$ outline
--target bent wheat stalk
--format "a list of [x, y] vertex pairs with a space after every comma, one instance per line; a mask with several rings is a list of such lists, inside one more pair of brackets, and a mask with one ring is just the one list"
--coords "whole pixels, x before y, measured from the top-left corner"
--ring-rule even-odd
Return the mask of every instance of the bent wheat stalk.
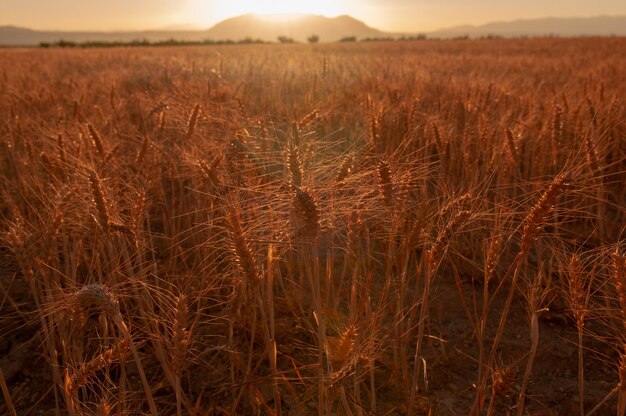
[[4, 375], [1, 368], [0, 369], [0, 386], [2, 390], [3, 396], [4, 396], [6, 405], [11, 416], [17, 416], [17, 414], [11, 399], [10, 391], [9, 390], [5, 380]]
[[[104, 285], [96, 284], [92, 284], [84, 287], [73, 294], [70, 301], [73, 305], [74, 309], [80, 313], [84, 313], [95, 308], [99, 309], [107, 315], [115, 324], [124, 337], [133, 355], [141, 379], [152, 416], [158, 416], [157, 410], [145, 372], [139, 355], [128, 328], [123, 319], [120, 311], [119, 302], [115, 295]], [[72, 386], [71, 381], [66, 381], [66, 390]]]
[[498, 349], [511, 306], [516, 289], [522, 262], [525, 257], [539, 237], [543, 226], [548, 216], [553, 210], [554, 204], [557, 198], [564, 192], [568, 185], [567, 181], [568, 175], [564, 173], [557, 175], [544, 192], [538, 201], [529, 212], [523, 221], [520, 250], [513, 261], [509, 270], [514, 270], [509, 290], [490, 352], [486, 364], [486, 369], [470, 414], [480, 414], [482, 405], [482, 395], [485, 390], [487, 381], [486, 375], [488, 370], [492, 368], [497, 354]]

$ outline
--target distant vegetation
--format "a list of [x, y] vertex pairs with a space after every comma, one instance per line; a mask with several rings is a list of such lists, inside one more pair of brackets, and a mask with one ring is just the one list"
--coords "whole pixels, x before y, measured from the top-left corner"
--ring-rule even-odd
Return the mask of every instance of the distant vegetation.
[[290, 37], [280, 35], [282, 36], [278, 36], [277, 39], [281, 44], [291, 43], [295, 43], [294, 39]]
[[372, 38], [370, 37], [360, 40], [366, 42], [377, 41], [377, 42], [384, 41], [407, 41], [426, 40], [430, 39], [431, 40], [438, 40], [435, 38], [429, 38], [424, 34], [419, 34], [414, 36], [402, 36], [398, 38], [390, 37], [389, 36], [385, 37], [376, 37]]
[[[127, 42], [121, 41], [98, 41], [76, 42], [62, 39], [55, 42], [39, 42], [40, 48], [88, 48], [111, 47], [135, 47], [158, 46], [191, 46], [214, 45], [257, 44], [269, 44], [276, 43], [285, 44], [300, 43], [293, 38], [283, 35], [276, 38], [278, 42], [271, 42], [260, 39], [246, 38], [238, 40], [216, 40], [208, 39], [200, 41], [189, 41], [173, 39], [169, 39], [160, 41], [150, 41], [146, 39], [138, 39]], [[424, 34], [420, 34], [413, 36], [409, 36], [393, 37], [389, 36], [383, 37], [368, 37], [359, 39], [355, 36], [347, 36], [336, 41], [342, 43], [357, 42], [395, 42], [418, 41], [438, 41], [443, 39], [436, 37], [429, 37]], [[488, 35], [475, 38], [475, 40], [488, 40], [503, 39], [503, 37], [498, 35], [490, 34]], [[319, 35], [314, 34], [307, 37], [307, 42], [311, 44], [315, 44], [319, 43], [320, 39]], [[473, 39], [466, 35], [460, 35], [449, 39], [452, 40], [468, 40]], [[546, 36], [549, 38], [558, 38], [558, 36]]]
[[319, 36], [315, 34], [311, 34], [307, 39], [308, 42], [312, 44], [318, 43], [319, 41]]
[[260, 39], [246, 38], [238, 40], [216, 40], [208, 39], [200, 41], [188, 41], [173, 39], [169, 39], [161, 41], [151, 41], [144, 39], [139, 39], [128, 42], [118, 41], [98, 41], [76, 42], [64, 40], [63, 39], [56, 42], [42, 42], [38, 45], [43, 48], [49, 48], [53, 47], [64, 48], [73, 48], [77, 47], [82, 48], [111, 47], [134, 47], [157, 46], [189, 46], [212, 45], [247, 44], [262, 44], [271, 43]]
[[[169, 39], [160, 41], [150, 41], [146, 39], [136, 39], [128, 42], [120, 41], [98, 41], [76, 42], [62, 39], [55, 42], [42, 42], [38, 44], [42, 48], [88, 48], [111, 47], [135, 47], [158, 46], [190, 46], [213, 45], [255, 44], [269, 44], [274, 43], [259, 39], [248, 38], [237, 40], [216, 40], [208, 39], [200, 41], [189, 41], [173, 39]], [[398, 38], [390, 37], [370, 37], [359, 39], [355, 36], [349, 36], [341, 38], [338, 42], [387, 42], [406, 41], [429, 40], [440, 40], [437, 38], [428, 38], [423, 34], [413, 36], [403, 36]], [[277, 42], [282, 44], [299, 43], [292, 38], [283, 35], [276, 38]], [[311, 44], [319, 43], [321, 37], [315, 33], [307, 37], [307, 42]]]

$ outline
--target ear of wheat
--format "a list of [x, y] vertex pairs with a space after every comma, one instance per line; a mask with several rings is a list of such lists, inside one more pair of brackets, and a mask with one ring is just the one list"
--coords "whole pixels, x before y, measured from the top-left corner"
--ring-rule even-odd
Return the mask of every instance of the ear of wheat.
[[228, 229], [230, 237], [232, 249], [237, 264], [241, 272], [250, 284], [256, 284], [260, 277], [258, 265], [245, 233], [238, 213], [234, 207], [227, 217], [228, 225]]
[[385, 161], [380, 161], [377, 167], [377, 175], [378, 182], [383, 199], [385, 203], [389, 208], [394, 206], [395, 191], [392, 176], [391, 170], [389, 164]]
[[87, 129], [92, 143], [97, 152], [100, 157], [104, 157], [105, 151], [103, 141], [101, 136], [97, 130], [93, 126], [91, 123], [87, 123]]
[[196, 103], [193, 108], [190, 114], [187, 122], [187, 126], [185, 136], [185, 141], [187, 142], [193, 137], [198, 121], [200, 114], [201, 109], [200, 104]]
[[538, 238], [546, 220], [548, 215], [553, 211], [554, 204], [557, 198], [565, 191], [568, 186], [568, 176], [565, 174], [561, 174], [554, 178], [554, 179], [542, 195], [539, 200], [530, 211], [524, 220], [523, 225], [523, 229], [521, 241], [521, 249], [520, 253], [524, 254], [528, 252]]
[[294, 231], [294, 236], [297, 240], [298, 238], [315, 240], [319, 235], [321, 229], [320, 220], [320, 213], [316, 199], [310, 191], [306, 188], [300, 188], [296, 187], [292, 199]]

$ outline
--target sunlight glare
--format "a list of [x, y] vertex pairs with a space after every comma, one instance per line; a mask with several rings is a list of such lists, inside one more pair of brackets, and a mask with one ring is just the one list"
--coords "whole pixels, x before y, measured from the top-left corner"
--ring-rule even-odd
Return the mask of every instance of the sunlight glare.
[[274, 0], [244, 0], [225, 2], [194, 0], [193, 8], [193, 13], [196, 18], [202, 16], [204, 21], [211, 22], [215, 22], [230, 17], [251, 13], [270, 16], [286, 18], [290, 15], [303, 14], [310, 14], [323, 15], [328, 17], [332, 17], [348, 13], [343, 1], [331, 0], [314, 0], [316, 1], [304, 0], [278, 1]]

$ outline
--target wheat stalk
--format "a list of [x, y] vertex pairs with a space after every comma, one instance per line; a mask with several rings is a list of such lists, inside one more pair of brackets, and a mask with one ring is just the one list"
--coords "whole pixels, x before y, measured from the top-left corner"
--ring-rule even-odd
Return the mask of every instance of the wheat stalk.
[[301, 118], [297, 123], [300, 128], [305, 128], [315, 121], [319, 120], [320, 116], [320, 111], [317, 109], [315, 109], [310, 112]]
[[187, 296], [181, 295], [175, 299], [176, 304], [174, 314], [174, 321], [172, 330], [171, 347], [171, 366], [175, 379], [175, 383], [177, 407], [177, 415], [180, 416], [182, 413], [182, 394], [180, 382], [181, 375], [184, 368], [187, 355], [191, 342], [191, 333], [188, 327], [188, 317]]
[[129, 348], [128, 340], [124, 339], [107, 349], [86, 363], [83, 364], [69, 376], [69, 380], [66, 384], [66, 388], [68, 389], [68, 393], [72, 394], [82, 386], [88, 383], [88, 380], [99, 371], [110, 365], [116, 361], [124, 362]]
[[293, 212], [292, 219], [294, 226], [294, 238], [299, 239], [305, 239], [316, 240], [319, 235], [321, 229], [320, 220], [320, 213], [316, 199], [310, 191], [306, 188], [295, 187], [292, 199], [292, 208]]
[[468, 210], [461, 210], [456, 213], [448, 222], [438, 235], [428, 252], [428, 260], [431, 264], [434, 270], [441, 260], [448, 245], [455, 232], [456, 232], [471, 218], [472, 212]]
[[353, 172], [354, 168], [354, 163], [355, 159], [353, 155], [347, 155], [343, 160], [339, 168], [337, 175], [335, 179], [337, 183], [341, 183]]
[[92, 200], [96, 210], [96, 214], [94, 218], [99, 226], [105, 231], [110, 231], [119, 232], [125, 234], [132, 234], [132, 229], [126, 225], [112, 220], [110, 215], [109, 204], [105, 197], [102, 182], [98, 176], [94, 171], [89, 171], [89, 177], [90, 187], [92, 195]]
[[300, 154], [298, 146], [295, 144], [290, 142], [288, 145], [287, 156], [287, 164], [289, 175], [289, 180], [290, 186], [294, 188], [298, 188], [302, 186], [304, 173]]
[[193, 137], [198, 121], [200, 113], [201, 108], [199, 103], [196, 103], [193, 108], [190, 114], [187, 122], [187, 126], [185, 136], [185, 141], [189, 141]]
[[[516, 290], [522, 261], [528, 253], [538, 238], [548, 215], [553, 211], [553, 207], [556, 200], [568, 187], [569, 174], [563, 173], [556, 176], [527, 215], [522, 224], [521, 247], [511, 266], [514, 271], [509, 290], [494, 338], [490, 353], [486, 363], [486, 369], [492, 368], [494, 362], [511, 306], [514, 294]], [[484, 391], [486, 387], [486, 377], [483, 376], [482, 381], [471, 412], [473, 415], [477, 412], [481, 405], [481, 395]]]
[[377, 179], [381, 194], [385, 203], [389, 207], [393, 207], [394, 203], [395, 191], [391, 171], [389, 164], [385, 161], [380, 161], [377, 167]]
[[3, 373], [2, 368], [0, 368], [0, 387], [2, 391], [3, 395], [5, 399], [5, 403], [10, 415], [13, 416], [18, 416], [14, 406], [12, 401], [10, 392], [8, 387]]
[[[133, 341], [129, 330], [122, 316], [117, 296], [110, 291], [107, 286], [100, 284], [91, 284], [83, 287], [69, 296], [67, 300], [70, 310], [74, 311], [77, 315], [87, 316], [94, 310], [104, 313], [114, 322], [119, 330], [122, 334], [132, 353], [141, 379], [152, 416], [159, 416], [144, 369], [140, 359], [138, 351]], [[66, 381], [65, 386], [66, 392], [72, 392], [72, 379], [66, 371]], [[68, 394], [68, 399], [73, 403], [72, 396]]]
[[586, 303], [583, 279], [583, 272], [580, 257], [575, 253], [571, 258], [569, 265], [568, 276], [570, 305], [576, 322], [578, 333], [578, 372], [579, 394], [579, 410], [580, 416], [584, 416], [584, 380], [583, 345], [583, 335], [584, 321], [587, 313], [586, 308]]
[[260, 274], [257, 262], [250, 246], [249, 241], [245, 234], [238, 211], [234, 207], [227, 217], [228, 229], [233, 253], [237, 264], [242, 274], [246, 277], [249, 284], [257, 284], [260, 278]]
[[[621, 253], [618, 246], [612, 256], [612, 275], [619, 303], [619, 310], [622, 326], [626, 333], [626, 256]], [[622, 332], [620, 341], [623, 345], [620, 354], [620, 359], [618, 364], [619, 382], [617, 413], [618, 416], [623, 416], [626, 412], [626, 338]]]
[[94, 203], [96, 210], [97, 216], [96, 218], [98, 223], [101, 227], [106, 228], [110, 222], [110, 218], [108, 205], [106, 200], [104, 194], [101, 182], [98, 176], [94, 171], [89, 171], [89, 180]]
[[553, 207], [556, 200], [566, 189], [569, 186], [568, 181], [568, 175], [564, 174], [560, 174], [553, 180], [537, 202], [530, 211], [523, 222], [523, 228], [521, 240], [521, 249], [519, 254], [522, 256], [526, 255], [538, 238], [548, 215], [553, 211]]
[[87, 123], [86, 126], [92, 143], [97, 152], [100, 157], [104, 157], [105, 151], [103, 141], [101, 136], [99, 132], [95, 129], [91, 123]]

